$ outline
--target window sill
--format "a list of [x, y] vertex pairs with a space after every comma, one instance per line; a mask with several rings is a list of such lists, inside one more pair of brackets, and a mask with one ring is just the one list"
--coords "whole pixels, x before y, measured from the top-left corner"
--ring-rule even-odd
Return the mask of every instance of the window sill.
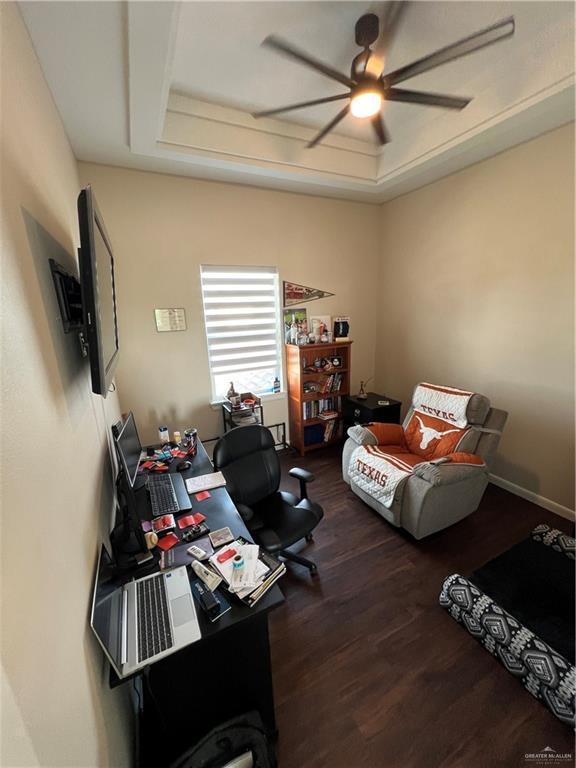
[[[267, 401], [268, 402], [285, 399], [287, 395], [287, 392], [283, 391], [282, 392], [272, 393], [265, 393], [259, 396], [261, 398], [263, 406]], [[214, 410], [218, 410], [221, 406], [225, 399], [223, 398], [218, 400], [214, 400], [210, 402], [210, 407]]]

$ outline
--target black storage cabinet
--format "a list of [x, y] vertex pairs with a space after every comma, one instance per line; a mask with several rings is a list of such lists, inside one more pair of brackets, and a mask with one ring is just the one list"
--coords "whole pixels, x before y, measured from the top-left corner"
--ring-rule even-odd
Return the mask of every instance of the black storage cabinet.
[[[369, 392], [366, 400], [351, 396], [345, 399], [343, 407], [345, 428], [359, 424], [366, 424], [371, 422], [394, 423], [400, 423], [400, 414], [401, 402], [380, 394]], [[389, 405], [378, 405], [379, 400], [389, 400]]]

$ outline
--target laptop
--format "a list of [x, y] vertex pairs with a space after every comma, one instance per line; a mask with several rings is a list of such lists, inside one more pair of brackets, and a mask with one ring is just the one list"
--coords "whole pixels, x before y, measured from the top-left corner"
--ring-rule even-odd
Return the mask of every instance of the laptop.
[[[190, 510], [192, 506], [183, 478], [178, 474], [172, 474], [148, 475], [146, 486], [150, 496], [150, 501], [153, 515], [176, 514], [180, 512]], [[137, 476], [138, 468], [143, 452], [142, 446], [139, 438], [133, 414], [130, 412], [120, 431], [113, 428], [113, 434], [119, 461], [130, 484], [133, 489]]]
[[118, 677], [124, 678], [200, 639], [201, 634], [186, 567], [158, 573], [129, 582], [124, 585], [118, 585], [114, 564], [106, 548], [102, 545], [98, 565], [92, 605], [90, 625]]

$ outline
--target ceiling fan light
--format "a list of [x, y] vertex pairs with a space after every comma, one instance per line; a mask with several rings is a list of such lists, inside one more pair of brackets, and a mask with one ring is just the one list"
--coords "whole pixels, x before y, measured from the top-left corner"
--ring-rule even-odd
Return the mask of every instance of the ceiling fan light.
[[350, 107], [352, 115], [358, 118], [366, 118], [374, 116], [380, 111], [382, 104], [382, 95], [377, 91], [365, 90], [353, 96]]

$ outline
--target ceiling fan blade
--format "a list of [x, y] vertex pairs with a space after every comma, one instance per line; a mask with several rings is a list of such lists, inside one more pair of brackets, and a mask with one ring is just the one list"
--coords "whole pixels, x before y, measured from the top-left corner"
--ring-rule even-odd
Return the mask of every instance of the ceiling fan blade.
[[456, 97], [435, 93], [429, 93], [417, 91], [394, 88], [390, 88], [386, 93], [385, 100], [417, 104], [452, 109], [460, 110], [467, 106], [472, 99]]
[[380, 26], [381, 32], [379, 37], [373, 47], [373, 54], [366, 68], [367, 73], [377, 77], [381, 75], [389, 52], [409, 4], [408, 0], [402, 2], [398, 0], [389, 0], [383, 4], [383, 11], [379, 14], [380, 18]]
[[318, 144], [348, 113], [350, 107], [347, 104], [335, 117], [332, 121], [325, 126], [320, 133], [315, 136], [307, 145], [307, 148], [312, 148]]
[[324, 75], [345, 85], [350, 88], [354, 87], [354, 82], [347, 76], [339, 72], [330, 66], [312, 57], [306, 53], [301, 51], [290, 44], [274, 36], [269, 36], [264, 40], [262, 44], [272, 48], [295, 60], [312, 68]]
[[350, 98], [350, 93], [346, 93], [324, 98], [322, 98], [310, 101], [297, 103], [287, 106], [274, 109], [251, 113], [254, 118], [266, 117], [285, 112], [313, 106], [321, 104], [328, 103], [347, 98]]
[[380, 112], [373, 117], [371, 121], [379, 141], [380, 145], [384, 145], [390, 141], [390, 136], [387, 130], [384, 122]]
[[394, 85], [405, 80], [476, 51], [506, 38], [514, 34], [515, 26], [514, 16], [503, 20], [461, 40], [438, 50], [412, 63], [383, 76], [383, 79], [388, 86]]

